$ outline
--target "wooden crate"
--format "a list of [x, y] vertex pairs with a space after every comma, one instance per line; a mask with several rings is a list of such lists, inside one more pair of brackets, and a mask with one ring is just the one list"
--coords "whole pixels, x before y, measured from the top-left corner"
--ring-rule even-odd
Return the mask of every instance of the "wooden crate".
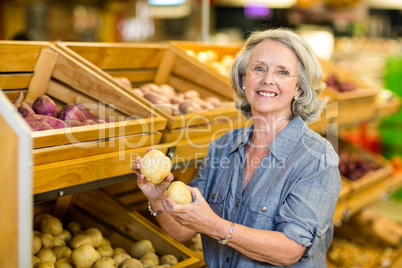
[[378, 93], [378, 89], [374, 88], [373, 86], [369, 85], [349, 72], [344, 70], [333, 62], [320, 60], [323, 70], [323, 77], [324, 81], [327, 81], [328, 77], [335, 74], [340, 82], [350, 82], [357, 86], [357, 89], [349, 92], [340, 92], [328, 86], [324, 91], [323, 96], [328, 96], [329, 106], [332, 110], [332, 113], [337, 116], [337, 121], [340, 125], [351, 124], [371, 120], [377, 115], [377, 106], [376, 97]]
[[[400, 267], [402, 255], [402, 249], [401, 244], [397, 245], [390, 243], [374, 233], [365, 225], [360, 225], [352, 220], [335, 229], [334, 234], [334, 240], [339, 239], [343, 239], [357, 245], [357, 249], [361, 250], [365, 248], [378, 254], [378, 261], [375, 265], [370, 267]], [[359, 266], [359, 262], [363, 265], [365, 262], [368, 255], [364, 256], [367, 252], [362, 251], [360, 252], [351, 251], [349, 252], [343, 252], [343, 254], [349, 254], [350, 257], [356, 258], [356, 265], [352, 267], [368, 267], [368, 266]], [[331, 263], [331, 267], [351, 267], [353, 266], [342, 266], [341, 263], [337, 263], [331, 256], [335, 244], [333, 241], [327, 255], [327, 261]], [[344, 246], [343, 250], [352, 250], [352, 249]], [[355, 254], [350, 254], [351, 252], [355, 252]]]
[[379, 167], [377, 170], [371, 172], [356, 180], [351, 180], [345, 176], [341, 176], [342, 183], [349, 185], [351, 188], [351, 194], [355, 195], [362, 192], [368, 188], [384, 185], [384, 187], [388, 187], [387, 186], [393, 170], [392, 164], [386, 159], [380, 155], [374, 153], [354, 145], [339, 138], [339, 151], [344, 150], [353, 154], [355, 154], [360, 158], [366, 161], [373, 163]]
[[[163, 44], [132, 44], [110, 43], [90, 43], [58, 42], [57, 46], [71, 56], [77, 59], [112, 83], [143, 103], [148, 105], [154, 107], [156, 111], [167, 119], [167, 129], [162, 138], [162, 142], [176, 142], [175, 136], [170, 133], [173, 130], [181, 131], [199, 125], [212, 124], [219, 121], [223, 116], [226, 118], [237, 118], [239, 114], [235, 108], [231, 107], [222, 107], [204, 112], [172, 116], [166, 113], [154, 106], [146, 99], [135, 95], [130, 89], [117, 82], [113, 77], [127, 77], [134, 88], [147, 83], [164, 84], [168, 84], [180, 92], [195, 90], [199, 92], [201, 97], [215, 96], [224, 101], [233, 101], [232, 96], [228, 97], [211, 90], [188, 79], [183, 79], [178, 77], [172, 73], [171, 65], [176, 63], [175, 57], [172, 53], [168, 51], [168, 46]], [[198, 72], [197, 76], [202, 76], [203, 72]], [[212, 134], [206, 132], [205, 135]], [[219, 81], [215, 78], [213, 81]], [[214, 85], [218, 88], [220, 85]]]
[[[65, 224], [71, 221], [75, 221], [79, 222], [83, 230], [93, 227], [98, 229], [102, 232], [103, 236], [109, 239], [113, 247], [121, 247], [129, 252], [133, 243], [143, 239], [147, 239], [151, 241], [158, 255], [173, 254], [178, 258], [179, 263], [171, 267], [198, 267], [202, 261], [190, 250], [181, 243], [174, 240], [158, 227], [151, 223], [140, 214], [136, 212], [130, 212], [124, 205], [111, 195], [100, 189], [80, 193], [73, 196], [64, 197], [60, 199], [34, 204], [35, 215], [42, 213], [48, 213], [59, 218]], [[34, 228], [38, 222], [34, 222]]]
[[[231, 87], [229, 80], [229, 73], [221, 73], [207, 61], [203, 60], [199, 53], [212, 51], [216, 57], [215, 63], [221, 61], [224, 56], [228, 55], [235, 57], [242, 47], [241, 43], [220, 44], [183, 41], [170, 41], [169, 46], [170, 61], [166, 63], [166, 67], [171, 70], [170, 76], [174, 76], [182, 80], [188, 80], [194, 83], [202, 86], [209, 90], [213, 91], [230, 99], [233, 99], [233, 90]], [[195, 54], [189, 53], [190, 51]]]
[[[127, 150], [158, 144], [162, 136], [160, 131], [165, 128], [167, 120], [153, 111], [150, 106], [140, 102], [99, 75], [93, 72], [89, 68], [50, 43], [46, 42], [36, 42], [0, 41], [0, 48], [0, 86], [3, 92], [12, 101], [21, 90], [27, 97], [31, 92], [32, 84], [38, 83], [38, 77], [42, 79], [45, 72], [48, 76], [47, 80], [40, 80], [40, 91], [54, 99], [59, 108], [65, 104], [76, 103], [86, 104], [88, 108], [98, 107], [100, 109], [91, 109], [92, 112], [96, 111], [103, 112], [107, 119], [113, 118], [118, 121], [104, 124], [32, 132], [34, 175], [34, 194], [56, 189], [59, 185], [70, 186], [103, 178], [103, 174], [97, 173], [90, 177], [83, 176], [88, 167], [87, 160], [101, 160], [109, 157], [113, 153], [117, 158]], [[58, 175], [58, 179], [49, 183], [48, 177], [41, 177], [40, 172], [55, 170], [65, 165], [67, 161], [71, 161], [82, 165], [80, 169], [53, 173]], [[55, 55], [54, 66], [49, 70], [43, 71], [42, 53]], [[113, 171], [113, 167], [101, 161], [92, 161], [94, 170], [99, 168], [98, 163], [103, 167]], [[126, 173], [130, 172], [128, 167]]]

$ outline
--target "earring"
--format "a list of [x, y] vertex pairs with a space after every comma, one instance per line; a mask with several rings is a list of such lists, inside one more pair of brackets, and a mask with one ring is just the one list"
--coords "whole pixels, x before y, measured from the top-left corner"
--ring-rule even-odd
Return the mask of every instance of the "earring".
[[297, 96], [295, 96], [294, 99], [295, 100], [297, 101], [299, 97]]
[[243, 84], [242, 89], [243, 90], [245, 91], [245, 86]]

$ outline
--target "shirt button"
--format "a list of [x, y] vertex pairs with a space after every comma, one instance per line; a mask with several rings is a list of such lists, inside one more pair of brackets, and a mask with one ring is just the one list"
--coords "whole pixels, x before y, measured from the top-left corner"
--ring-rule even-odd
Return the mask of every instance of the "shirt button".
[[226, 263], [229, 263], [230, 261], [230, 259], [228, 258], [226, 258]]
[[262, 212], [266, 212], [267, 211], [267, 207], [263, 206], [261, 209]]
[[212, 196], [212, 199], [215, 199], [216, 195], [214, 193]]
[[236, 205], [236, 207], [239, 207], [240, 203], [241, 202], [237, 202]]

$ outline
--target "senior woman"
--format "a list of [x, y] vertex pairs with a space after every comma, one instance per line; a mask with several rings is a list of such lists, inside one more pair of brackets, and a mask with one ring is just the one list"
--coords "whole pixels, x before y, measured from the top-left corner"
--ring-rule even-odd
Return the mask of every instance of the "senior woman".
[[205, 262], [208, 267], [267, 267], [276, 266], [299, 267], [326, 267], [326, 252], [333, 238], [333, 215], [341, 186], [338, 166], [339, 158], [329, 142], [309, 128], [305, 123], [319, 117], [324, 104], [317, 96], [324, 87], [321, 67], [308, 43], [292, 31], [283, 29], [252, 32], [232, 65], [230, 80], [236, 94], [236, 104], [246, 117], [252, 117], [253, 123], [250, 127], [231, 130], [210, 144], [207, 155], [199, 169], [198, 175], [189, 183], [194, 202], [190, 204], [177, 204], [163, 195], [173, 177], [170, 173], [160, 185], [150, 184], [139, 171], [141, 159], [131, 168], [138, 174], [137, 183], [148, 199], [150, 211], [156, 216], [161, 227], [176, 240], [184, 241], [201, 232]]

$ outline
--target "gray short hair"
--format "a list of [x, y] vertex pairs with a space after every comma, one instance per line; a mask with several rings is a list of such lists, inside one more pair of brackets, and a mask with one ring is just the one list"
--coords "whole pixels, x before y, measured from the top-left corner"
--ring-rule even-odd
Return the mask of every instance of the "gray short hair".
[[298, 85], [302, 92], [298, 100], [293, 100], [291, 104], [291, 119], [296, 116], [300, 116], [304, 121], [311, 122], [319, 117], [327, 101], [319, 98], [320, 92], [325, 88], [325, 84], [322, 79], [322, 68], [314, 52], [310, 46], [302, 37], [290, 30], [279, 28], [253, 32], [247, 39], [244, 45], [236, 57], [232, 65], [230, 73], [230, 79], [231, 85], [235, 92], [235, 99], [237, 108], [242, 111], [243, 115], [250, 119], [251, 115], [251, 108], [246, 98], [244, 90], [242, 90], [243, 77], [245, 76], [247, 66], [251, 57], [252, 52], [255, 46], [261, 42], [268, 39], [280, 42], [290, 48], [296, 55], [298, 59]]

